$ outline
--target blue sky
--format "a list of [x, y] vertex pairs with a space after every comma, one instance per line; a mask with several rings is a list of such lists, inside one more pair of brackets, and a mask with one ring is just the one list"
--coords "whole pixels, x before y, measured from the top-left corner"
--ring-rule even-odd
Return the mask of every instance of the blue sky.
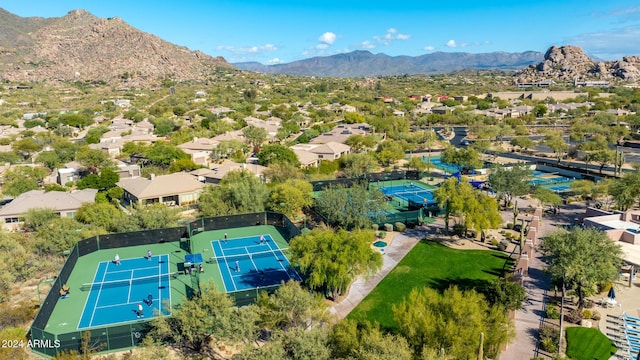
[[59, 17], [74, 9], [84, 9], [99, 17], [119, 17], [134, 27], [176, 44], [217, 56], [223, 56], [230, 62], [257, 61], [267, 64], [293, 61], [314, 56], [324, 56], [357, 50], [368, 50], [374, 53], [415, 56], [437, 51], [481, 53], [497, 51], [518, 52], [531, 50], [543, 52], [553, 45], [578, 45], [588, 54], [606, 60], [616, 60], [625, 55], [640, 55], [640, 2], [636, 0], [604, 0], [434, 1], [324, 0], [257, 0], [251, 1], [211, 0], [207, 1], [185, 0], [181, 1], [113, 0], [107, 1], [53, 0], [0, 0], [0, 7], [19, 16]]

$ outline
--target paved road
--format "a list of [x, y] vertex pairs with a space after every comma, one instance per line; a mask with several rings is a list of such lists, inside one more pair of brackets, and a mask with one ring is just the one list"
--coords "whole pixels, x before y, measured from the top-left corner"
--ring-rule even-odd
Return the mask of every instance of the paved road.
[[[537, 347], [538, 330], [544, 319], [544, 307], [545, 297], [550, 287], [550, 279], [544, 272], [544, 260], [537, 254], [530, 261], [529, 275], [524, 278], [523, 286], [526, 290], [528, 297], [521, 310], [517, 310], [515, 320], [516, 338], [500, 356], [500, 360], [518, 360], [529, 359], [542, 355]], [[568, 225], [582, 213], [584, 212], [585, 206], [579, 202], [561, 206], [561, 210], [558, 215], [544, 216], [540, 233], [540, 238], [557, 230], [558, 226]], [[519, 208], [523, 210], [529, 206], [529, 201], [518, 199]]]

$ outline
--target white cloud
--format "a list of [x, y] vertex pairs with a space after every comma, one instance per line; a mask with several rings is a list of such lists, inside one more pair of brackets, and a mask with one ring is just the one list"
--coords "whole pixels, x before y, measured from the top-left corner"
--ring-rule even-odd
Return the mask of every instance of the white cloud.
[[274, 59], [267, 60], [266, 63], [270, 65], [275, 64], [282, 63], [282, 60], [278, 58], [272, 58]]
[[375, 35], [371, 37], [377, 42], [386, 45], [390, 45], [393, 41], [398, 40], [408, 40], [411, 36], [407, 34], [403, 34], [398, 32], [397, 28], [390, 28], [386, 30], [385, 35]]
[[430, 46], [426, 46], [422, 49], [424, 50], [429, 51], [433, 51], [436, 49], [434, 48], [436, 47], [432, 46], [428, 45]]
[[250, 53], [254, 53], [252, 54], [264, 52], [277, 51], [278, 47], [273, 44], [266, 44], [264, 45], [244, 47], [237, 47], [229, 45], [221, 45], [216, 47], [216, 50], [221, 51], [227, 51], [235, 54]]
[[640, 26], [630, 26], [625, 28], [612, 29], [607, 31], [582, 34], [568, 39], [565, 43], [579, 46], [588, 54], [596, 56], [606, 60], [616, 60], [628, 55], [640, 55], [640, 51], [636, 45], [640, 35]]
[[332, 45], [335, 41], [337, 37], [335, 33], [331, 32], [325, 32], [318, 38], [318, 42], [319, 40], [320, 42], [328, 45]]
[[376, 45], [371, 42], [372, 41], [366, 40], [365, 39], [360, 45], [361, 48], [366, 49], [372, 49], [376, 48]]
[[328, 44], [324, 43], [320, 43], [315, 46], [315, 49], [322, 50], [324, 50], [328, 48], [329, 46]]
[[458, 45], [455, 40], [452, 39], [448, 41], [445, 45], [448, 47], [452, 48], [456, 48]]

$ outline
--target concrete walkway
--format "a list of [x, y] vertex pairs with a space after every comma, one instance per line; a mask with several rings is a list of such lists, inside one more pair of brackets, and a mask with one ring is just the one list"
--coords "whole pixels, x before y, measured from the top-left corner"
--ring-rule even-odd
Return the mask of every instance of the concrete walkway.
[[[545, 263], [538, 252], [530, 261], [529, 274], [523, 278], [523, 285], [527, 293], [528, 298], [523, 305], [523, 308], [517, 311], [514, 321], [516, 330], [516, 337], [500, 355], [500, 360], [513, 360], [530, 359], [534, 357], [548, 357], [538, 351], [538, 343], [539, 329], [545, 318], [545, 305], [546, 297], [551, 285], [550, 277], [544, 273]], [[539, 235], [539, 239], [557, 230], [559, 226], [568, 225], [582, 214], [586, 207], [581, 202], [561, 206], [559, 215], [544, 215]], [[518, 199], [518, 207], [522, 210], [530, 205], [537, 206], [537, 202], [532, 203], [523, 199]], [[509, 214], [503, 214], [506, 219]]]
[[427, 233], [424, 229], [416, 228], [417, 229], [407, 230], [404, 234], [400, 234], [394, 237], [389, 246], [387, 247], [383, 256], [383, 264], [381, 270], [372, 276], [367, 278], [360, 278], [353, 282], [346, 296], [341, 301], [330, 308], [330, 312], [339, 319], [345, 318], [378, 284], [397, 264]]

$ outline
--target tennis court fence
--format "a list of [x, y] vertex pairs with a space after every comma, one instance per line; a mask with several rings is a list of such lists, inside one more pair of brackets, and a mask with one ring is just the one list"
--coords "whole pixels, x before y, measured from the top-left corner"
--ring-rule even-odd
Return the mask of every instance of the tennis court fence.
[[405, 179], [408, 180], [420, 180], [421, 176], [420, 172], [413, 170], [396, 170], [396, 171], [373, 173], [369, 173], [357, 178], [349, 178], [332, 180], [311, 182], [314, 192], [325, 190], [326, 188], [333, 187], [340, 185], [347, 187], [351, 187], [355, 184], [362, 183], [382, 181], [401, 180]]
[[[57, 334], [46, 331], [47, 324], [60, 298], [59, 293], [62, 286], [66, 284], [80, 256], [86, 255], [99, 250], [172, 242], [186, 242], [195, 229], [212, 230], [259, 225], [274, 225], [287, 241], [301, 233], [295, 224], [285, 215], [279, 213], [265, 212], [198, 219], [185, 226], [100, 235], [81, 240], [71, 249], [59, 274], [52, 283], [51, 289], [44, 300], [31, 326], [29, 334], [31, 339], [44, 340], [35, 342], [32, 351], [45, 356], [53, 357], [62, 352], [81, 350], [83, 332], [90, 331], [90, 344], [99, 344], [99, 351], [117, 350], [137, 346], [149, 330], [148, 321], [143, 321], [127, 324], [92, 328], [88, 330]], [[257, 298], [257, 290], [248, 290], [228, 294], [240, 305], [250, 304]], [[259, 288], [270, 293], [276, 290], [278, 286]], [[60, 347], [47, 346], [56, 340], [60, 342]], [[81, 290], [85, 291], [90, 289], [91, 284], [84, 284]], [[158, 282], [158, 276], [152, 277]], [[140, 278], [133, 281], [145, 281]]]

